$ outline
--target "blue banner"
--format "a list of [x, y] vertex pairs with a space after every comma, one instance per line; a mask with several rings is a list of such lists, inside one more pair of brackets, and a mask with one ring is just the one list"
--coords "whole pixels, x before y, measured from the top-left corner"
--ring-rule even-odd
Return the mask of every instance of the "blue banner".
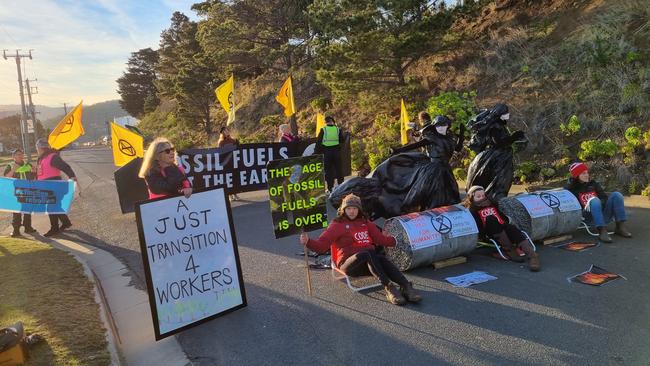
[[68, 213], [74, 196], [74, 182], [61, 180], [24, 180], [2, 177], [0, 177], [0, 211], [28, 213], [36, 213], [59, 214]]

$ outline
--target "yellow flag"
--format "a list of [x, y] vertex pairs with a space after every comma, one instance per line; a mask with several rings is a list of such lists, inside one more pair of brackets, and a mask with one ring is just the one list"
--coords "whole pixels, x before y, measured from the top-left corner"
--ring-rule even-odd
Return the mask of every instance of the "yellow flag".
[[119, 167], [123, 166], [135, 158], [144, 156], [143, 137], [136, 133], [113, 122], [111, 124], [111, 135], [113, 155], [115, 165]]
[[400, 127], [401, 133], [401, 144], [405, 146], [408, 142], [408, 133], [409, 127], [408, 129], [409, 118], [404, 101], [402, 98], [401, 103], [400, 123], [401, 129]]
[[276, 97], [276, 101], [284, 107], [284, 112], [285, 116], [289, 117], [295, 113], [295, 106], [293, 93], [292, 86], [292, 80], [290, 75], [286, 81], [285, 81]]
[[234, 74], [228, 80], [220, 85], [215, 89], [215, 93], [218, 100], [228, 115], [227, 126], [234, 122], [235, 118], [235, 113], [234, 90]]
[[85, 134], [82, 122], [82, 101], [78, 105], [61, 120], [50, 134], [48, 138], [48, 142], [51, 147], [58, 150], [71, 143], [81, 136]]
[[317, 137], [319, 133], [322, 128], [326, 125], [325, 121], [325, 117], [323, 114], [319, 113], [317, 113], [316, 122], [316, 135]]

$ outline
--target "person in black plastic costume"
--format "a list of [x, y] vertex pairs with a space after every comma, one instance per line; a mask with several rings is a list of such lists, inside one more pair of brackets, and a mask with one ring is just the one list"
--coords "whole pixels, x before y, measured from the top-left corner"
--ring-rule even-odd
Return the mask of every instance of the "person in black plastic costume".
[[460, 198], [458, 186], [449, 163], [454, 153], [462, 150], [464, 138], [464, 128], [462, 124], [459, 136], [454, 136], [451, 130], [452, 121], [447, 116], [436, 116], [431, 123], [424, 126], [420, 131], [420, 141], [399, 148], [393, 149], [393, 154], [413, 150], [425, 146], [426, 153], [430, 160], [428, 164], [420, 166], [414, 174], [414, 182], [405, 197], [402, 207], [402, 212], [417, 212], [430, 208], [453, 204], [460, 202]]
[[[424, 113], [421, 119], [425, 126], [415, 134], [420, 136], [419, 141], [393, 150], [393, 155], [380, 164], [366, 177], [355, 177], [338, 186], [328, 198], [333, 205], [340, 205], [342, 198], [351, 193], [364, 197], [363, 202], [364, 210], [374, 219], [381, 217], [388, 218], [407, 213], [460, 202], [457, 185], [448, 162], [455, 151], [462, 149], [463, 133], [457, 138], [453, 136], [450, 130], [451, 121], [447, 117], [439, 116], [432, 123], [428, 114]], [[418, 147], [426, 147], [427, 154], [415, 151]]]
[[506, 126], [509, 116], [508, 107], [504, 104], [496, 104], [492, 109], [483, 111], [467, 123], [472, 135], [468, 147], [478, 154], [470, 164], [466, 184], [466, 190], [473, 186], [483, 186], [488, 197], [494, 202], [507, 196], [512, 184], [514, 167], [513, 162], [513, 146], [514, 142], [519, 147], [524, 147], [527, 141], [523, 131], [517, 131], [511, 134]]

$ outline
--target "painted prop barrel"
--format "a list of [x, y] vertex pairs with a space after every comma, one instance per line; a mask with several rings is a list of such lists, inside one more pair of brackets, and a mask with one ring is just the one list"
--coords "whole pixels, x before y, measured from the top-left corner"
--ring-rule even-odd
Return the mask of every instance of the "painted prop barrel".
[[450, 258], [470, 252], [475, 248], [478, 237], [478, 230], [474, 219], [469, 211], [460, 205], [454, 205], [435, 208], [430, 210], [399, 216], [386, 220], [383, 230], [394, 236], [397, 242], [395, 247], [386, 248], [388, 258], [403, 271], [429, 265], [433, 262]]
[[546, 238], [574, 232], [582, 220], [582, 209], [576, 197], [568, 190], [561, 189], [559, 190], [541, 191], [518, 195], [501, 199], [498, 204], [501, 211], [510, 217], [519, 228], [527, 232], [532, 240], [540, 240]]

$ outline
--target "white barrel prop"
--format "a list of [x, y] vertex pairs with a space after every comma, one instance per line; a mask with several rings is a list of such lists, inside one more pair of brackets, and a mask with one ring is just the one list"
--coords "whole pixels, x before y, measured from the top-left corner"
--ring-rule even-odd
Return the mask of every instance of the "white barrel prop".
[[395, 247], [386, 248], [388, 258], [402, 271], [429, 265], [434, 262], [450, 258], [470, 252], [475, 249], [478, 237], [478, 229], [471, 213], [461, 205], [454, 205], [441, 207], [421, 212], [399, 216], [386, 220], [384, 227], [384, 231], [394, 236], [397, 242]]
[[500, 210], [512, 219], [513, 223], [523, 230], [534, 240], [539, 240], [550, 237], [562, 235], [574, 232], [582, 220], [582, 209], [576, 197], [569, 190], [559, 189], [560, 190], [539, 191], [501, 199], [498, 204]]

